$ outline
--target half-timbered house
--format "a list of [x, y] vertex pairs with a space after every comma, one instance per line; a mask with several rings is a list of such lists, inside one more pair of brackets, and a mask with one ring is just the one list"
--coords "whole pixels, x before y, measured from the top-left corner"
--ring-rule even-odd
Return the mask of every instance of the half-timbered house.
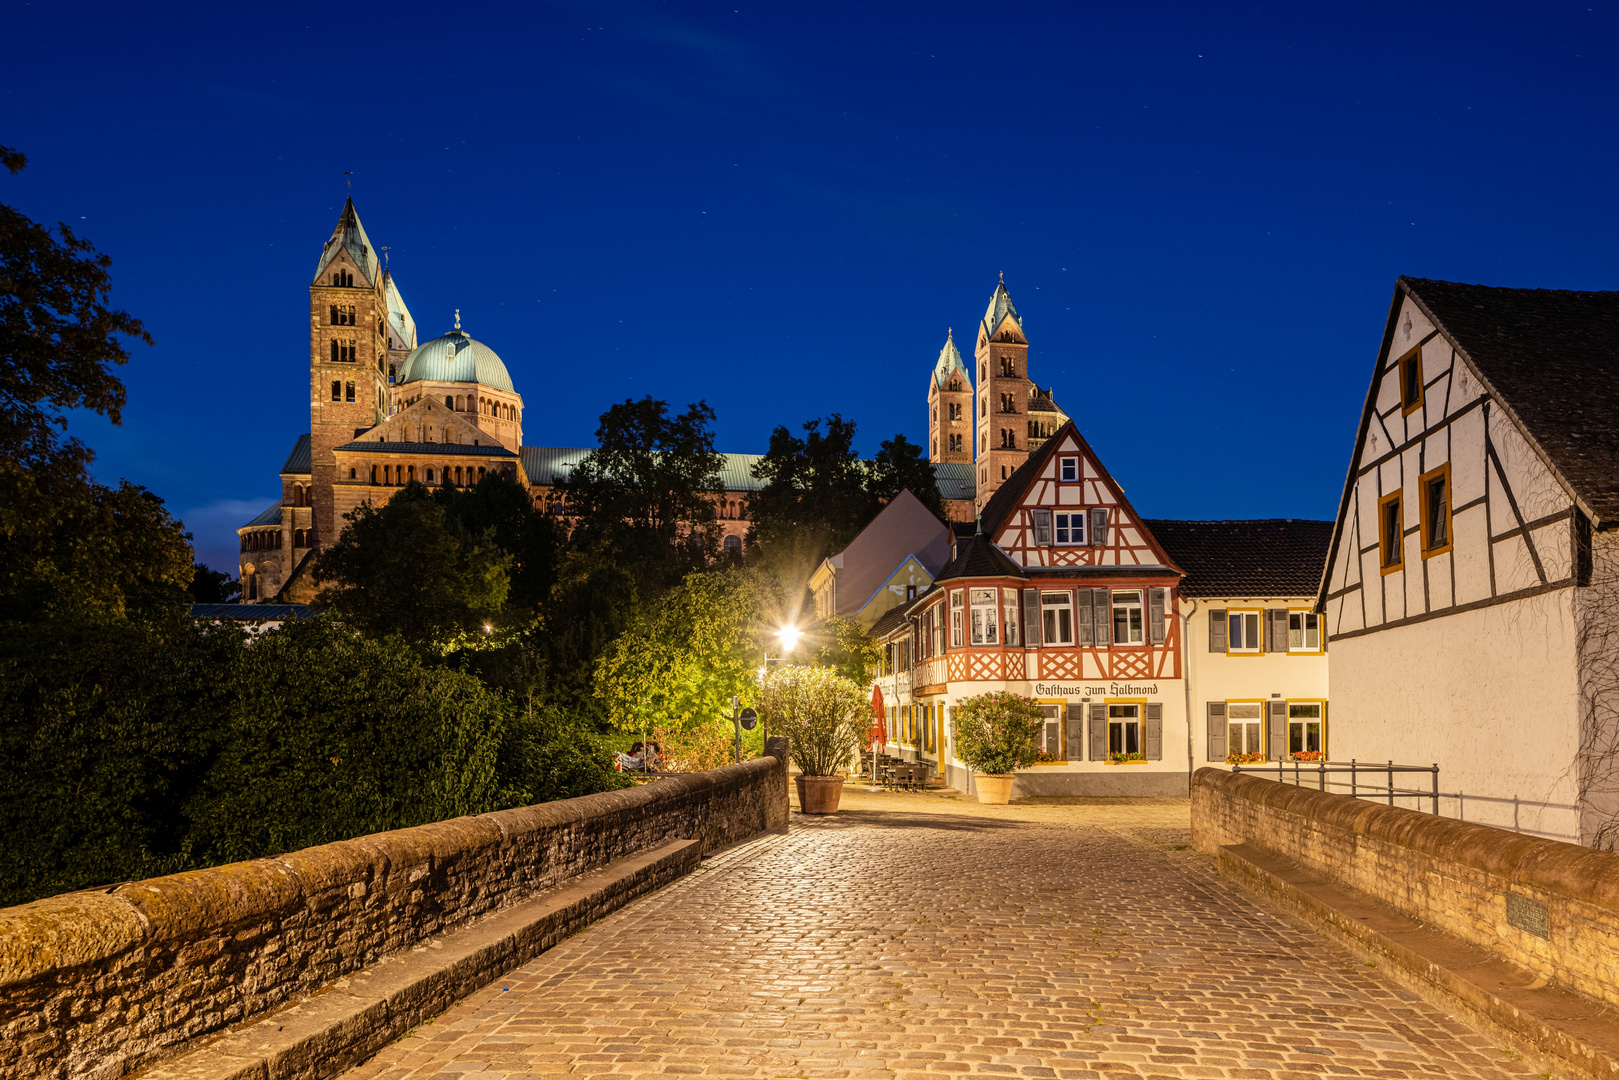
[[1610, 848], [1619, 837], [1614, 814], [1619, 787], [1619, 432], [1619, 293], [1513, 289], [1400, 278], [1367, 395], [1318, 601], [1333, 648], [1334, 757], [1439, 765], [1442, 791], [1441, 812]]

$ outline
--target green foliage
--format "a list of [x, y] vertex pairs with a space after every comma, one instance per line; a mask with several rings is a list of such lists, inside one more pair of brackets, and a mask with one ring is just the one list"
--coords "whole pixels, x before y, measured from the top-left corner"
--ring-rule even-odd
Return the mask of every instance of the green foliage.
[[575, 526], [570, 540], [576, 551], [593, 553], [600, 561], [612, 561], [629, 569], [642, 588], [664, 589], [678, 583], [685, 574], [709, 566], [718, 554], [718, 534], [713, 528], [716, 496], [724, 493], [720, 473], [724, 457], [714, 450], [714, 410], [702, 401], [691, 405], [679, 416], [669, 416], [668, 403], [648, 397], [616, 404], [601, 416], [597, 433], [598, 447], [576, 465], [560, 488]]
[[606, 728], [606, 711], [594, 692], [598, 663], [612, 644], [642, 617], [643, 607], [637, 582], [627, 570], [609, 563], [591, 566], [585, 559], [570, 562], [546, 609], [541, 632], [534, 635], [535, 646], [545, 659], [549, 700], [568, 713]]
[[765, 456], [753, 468], [753, 473], [764, 485], [748, 499], [749, 544], [776, 565], [806, 567], [815, 565], [828, 553], [843, 549], [880, 511], [883, 505], [908, 488], [942, 521], [945, 510], [930, 463], [923, 458], [922, 449], [900, 435], [884, 442], [874, 462], [861, 462], [854, 448], [855, 424], [835, 413], [823, 420], [813, 420], [803, 424], [804, 437], [793, 436], [785, 426], [774, 429]]
[[527, 488], [493, 471], [472, 487], [441, 486], [432, 492], [433, 501], [444, 508], [447, 527], [460, 538], [473, 537], [510, 557], [509, 572], [510, 586], [506, 601], [507, 610], [498, 620], [506, 625], [521, 625], [534, 618], [547, 599], [554, 584], [559, 538], [554, 519], [537, 510]]
[[476, 538], [455, 527], [438, 501], [420, 483], [411, 482], [380, 509], [364, 502], [345, 516], [346, 528], [316, 563], [315, 580], [325, 586], [317, 598], [353, 626], [376, 638], [395, 633], [412, 645], [445, 647], [453, 642], [482, 633], [484, 626], [499, 616], [509, 591], [511, 556], [497, 548], [490, 531]]
[[240, 592], [240, 582], [233, 579], [226, 573], [214, 571], [202, 564], [194, 563], [193, 576], [187, 590], [193, 603], [201, 604], [216, 604], [229, 602], [236, 598]]
[[595, 691], [614, 727], [634, 732], [660, 725], [681, 729], [729, 715], [732, 695], [751, 696], [764, 659], [763, 638], [775, 628], [766, 624], [765, 613], [781, 610], [780, 593], [774, 580], [744, 568], [693, 574], [653, 605], [648, 612], [606, 649], [596, 667]]
[[612, 768], [613, 750], [598, 732], [554, 707], [544, 706], [514, 716], [501, 751], [502, 801], [511, 807], [585, 795], [631, 786], [631, 779]]
[[863, 687], [826, 667], [790, 666], [772, 670], [764, 679], [759, 699], [759, 714], [770, 735], [788, 737], [790, 757], [805, 776], [836, 776], [847, 764], [856, 748], [863, 742], [869, 729]]
[[805, 633], [802, 648], [810, 662], [817, 666], [830, 667], [839, 675], [861, 685], [869, 685], [881, 655], [881, 648], [856, 621], [839, 617], [832, 617], [809, 627]]
[[1037, 760], [1038, 740], [1044, 721], [1039, 705], [1030, 698], [1007, 691], [995, 691], [961, 700], [954, 707], [953, 727], [957, 757], [977, 772], [994, 775], [1005, 774], [1032, 764]]

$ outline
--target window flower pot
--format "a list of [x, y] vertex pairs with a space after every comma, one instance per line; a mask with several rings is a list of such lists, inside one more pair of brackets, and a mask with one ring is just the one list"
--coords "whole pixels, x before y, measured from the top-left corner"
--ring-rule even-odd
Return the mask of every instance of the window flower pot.
[[975, 773], [974, 777], [977, 799], [981, 804], [1000, 805], [1008, 805], [1015, 778], [1015, 774], [993, 774]]
[[844, 778], [840, 776], [808, 776], [800, 775], [796, 779], [800, 808], [804, 814], [830, 814], [836, 812], [839, 805]]

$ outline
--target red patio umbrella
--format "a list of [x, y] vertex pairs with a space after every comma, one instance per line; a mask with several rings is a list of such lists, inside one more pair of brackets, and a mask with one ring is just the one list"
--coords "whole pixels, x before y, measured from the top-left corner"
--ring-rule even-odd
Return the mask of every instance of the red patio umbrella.
[[872, 715], [874, 723], [871, 731], [870, 740], [875, 744], [886, 744], [887, 740], [886, 719], [883, 696], [880, 686], [874, 686], [871, 704]]

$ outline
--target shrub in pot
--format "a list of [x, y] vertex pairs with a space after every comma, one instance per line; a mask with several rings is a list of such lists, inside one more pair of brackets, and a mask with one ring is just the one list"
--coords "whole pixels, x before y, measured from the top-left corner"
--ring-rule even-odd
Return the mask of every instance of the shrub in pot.
[[808, 813], [831, 813], [836, 811], [844, 778], [840, 774], [868, 730], [867, 706], [862, 687], [827, 667], [789, 666], [772, 671], [764, 678], [757, 711], [771, 736], [787, 736], [790, 757], [801, 773], [797, 781], [801, 811]]
[[1044, 717], [1038, 704], [1028, 697], [1006, 691], [994, 691], [959, 701], [955, 704], [953, 726], [956, 756], [974, 770], [978, 801], [989, 804], [1004, 804], [1009, 801], [1015, 770], [1035, 763], [1039, 754], [1038, 740], [1044, 724]]

